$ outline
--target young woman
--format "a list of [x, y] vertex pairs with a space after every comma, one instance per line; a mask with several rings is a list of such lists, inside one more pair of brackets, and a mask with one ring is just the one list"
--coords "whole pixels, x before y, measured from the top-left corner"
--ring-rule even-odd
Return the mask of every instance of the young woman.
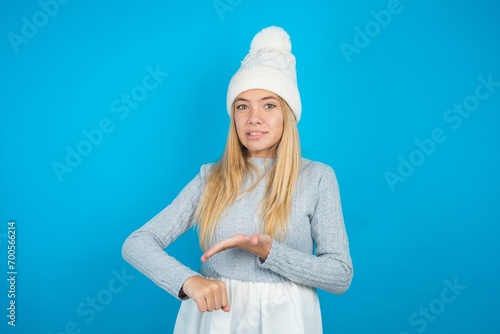
[[[250, 51], [229, 83], [227, 106], [231, 120], [225, 151], [218, 163], [202, 165], [200, 172], [165, 209], [128, 237], [123, 246], [123, 255], [126, 260], [169, 293], [183, 301], [176, 320], [175, 333], [321, 333], [322, 326], [320, 309], [316, 287], [340, 295], [350, 287], [353, 272], [336, 177], [332, 168], [324, 164], [301, 158], [297, 124], [301, 115], [301, 102], [296, 80], [295, 63], [288, 34], [280, 27], [269, 27], [258, 33], [252, 41]], [[179, 236], [194, 225], [199, 229], [200, 245], [204, 251], [200, 271], [196, 272], [180, 263], [163, 250]]]

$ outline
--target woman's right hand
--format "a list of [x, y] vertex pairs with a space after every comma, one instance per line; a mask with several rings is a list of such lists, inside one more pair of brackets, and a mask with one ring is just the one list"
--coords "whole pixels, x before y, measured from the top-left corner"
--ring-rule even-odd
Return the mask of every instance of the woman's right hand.
[[226, 312], [230, 312], [230, 306], [228, 300], [227, 289], [225, 283], [221, 281], [208, 279], [201, 276], [193, 276], [185, 281], [182, 287], [183, 292], [197, 303], [198, 308], [200, 312], [209, 312], [221, 309]]

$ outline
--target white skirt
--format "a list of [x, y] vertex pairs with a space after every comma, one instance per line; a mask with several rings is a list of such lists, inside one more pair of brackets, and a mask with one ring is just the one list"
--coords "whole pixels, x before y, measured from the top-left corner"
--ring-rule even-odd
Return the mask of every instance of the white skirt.
[[258, 283], [222, 278], [221, 280], [226, 284], [231, 311], [227, 312], [220, 310], [203, 313], [199, 311], [195, 302], [191, 299], [182, 302], [177, 318], [173, 334], [274, 334], [278, 333], [297, 334], [322, 334], [322, 321], [318, 296], [315, 289], [288, 281], [279, 283]]

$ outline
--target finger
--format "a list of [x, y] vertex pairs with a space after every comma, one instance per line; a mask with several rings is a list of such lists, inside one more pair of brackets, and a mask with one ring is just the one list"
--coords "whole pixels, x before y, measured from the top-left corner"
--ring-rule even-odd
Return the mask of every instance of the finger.
[[210, 294], [205, 297], [207, 306], [207, 310], [208, 312], [212, 312], [214, 309], [214, 295], [212, 294]]
[[238, 240], [233, 237], [234, 238], [227, 239], [220, 241], [214, 245], [203, 254], [200, 261], [204, 262], [214, 255], [230, 248], [236, 247], [237, 245]]
[[217, 284], [214, 288], [213, 295], [214, 305], [214, 309], [217, 310], [221, 309], [222, 303], [222, 291], [220, 282], [217, 282]]
[[201, 257], [201, 262], [205, 262], [206, 261], [213, 256], [218, 253], [221, 252], [226, 249], [222, 246], [218, 244], [215, 245], [204, 253]]
[[194, 299], [193, 297], [193, 299], [196, 303], [199, 311], [202, 312], [202, 313], [207, 311], [207, 304], [205, 298]]
[[230, 311], [230, 307], [228, 297], [227, 290], [226, 286], [224, 282], [221, 282], [221, 309], [226, 312], [228, 312]]
[[201, 261], [204, 262], [214, 255], [218, 253], [227, 249], [227, 240], [222, 240], [214, 245], [203, 254], [201, 258]]

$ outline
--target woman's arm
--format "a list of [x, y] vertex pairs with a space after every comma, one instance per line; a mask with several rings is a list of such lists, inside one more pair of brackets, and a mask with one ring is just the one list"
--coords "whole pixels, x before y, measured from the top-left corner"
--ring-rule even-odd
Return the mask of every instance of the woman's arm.
[[180, 299], [179, 292], [184, 282], [189, 278], [199, 274], [181, 263], [163, 250], [183, 233], [193, 226], [195, 213], [202, 191], [202, 179], [199, 173], [169, 205], [139, 229], [133, 232], [125, 241], [122, 247], [122, 254], [124, 259], [159, 286], [175, 297]]
[[314, 213], [311, 219], [311, 233], [316, 246], [316, 255], [305, 254], [277, 241], [273, 240], [267, 259], [262, 263], [262, 267], [267, 268], [297, 283], [315, 287], [337, 294], [342, 294], [349, 288], [353, 275], [353, 268], [349, 250], [348, 239], [344, 224], [338, 184], [333, 169], [325, 164], [324, 170], [318, 184], [318, 199]]

